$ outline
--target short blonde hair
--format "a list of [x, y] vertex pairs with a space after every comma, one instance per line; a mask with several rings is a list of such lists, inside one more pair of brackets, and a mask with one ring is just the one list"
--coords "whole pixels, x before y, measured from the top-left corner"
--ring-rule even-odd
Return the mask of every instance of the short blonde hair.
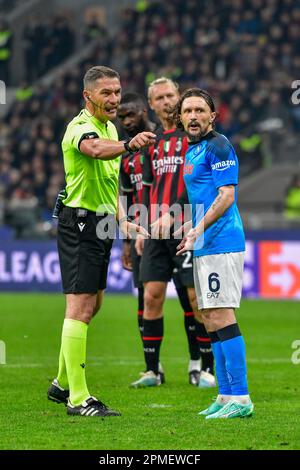
[[150, 100], [151, 96], [151, 92], [153, 87], [157, 85], [164, 84], [168, 83], [173, 85], [178, 92], [179, 94], [179, 87], [178, 83], [173, 81], [172, 79], [163, 76], [154, 80], [149, 84], [148, 89], [148, 100]]

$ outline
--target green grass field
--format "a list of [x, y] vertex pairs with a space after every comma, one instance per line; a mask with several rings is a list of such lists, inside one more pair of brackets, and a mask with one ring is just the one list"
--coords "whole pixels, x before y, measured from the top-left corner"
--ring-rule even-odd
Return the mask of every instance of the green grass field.
[[155, 389], [135, 390], [128, 387], [129, 383], [137, 378], [143, 367], [143, 354], [136, 323], [136, 300], [129, 296], [106, 296], [102, 310], [90, 325], [88, 341], [87, 375], [90, 391], [112, 407], [122, 412], [122, 417], [103, 420], [96, 418], [74, 418], [68, 417], [64, 406], [55, 404], [46, 399], [46, 392], [51, 380], [56, 374], [64, 305], [63, 295], [2, 294], [0, 298], [0, 339], [6, 343], [6, 365], [0, 365], [1, 436], [0, 449], [88, 449], [109, 450], [144, 449], [300, 449], [300, 365], [294, 365], [291, 361], [293, 340], [300, 339], [300, 319], [299, 302], [283, 302], [243, 301], [239, 314], [239, 322], [247, 343], [249, 385], [256, 412], [251, 419], [206, 421], [196, 413], [209, 404], [215, 390], [200, 390], [189, 385], [187, 381], [187, 344], [184, 331], [182, 313], [176, 300], [167, 300], [165, 308], [165, 338], [162, 348], [161, 357], [166, 373], [166, 384]]

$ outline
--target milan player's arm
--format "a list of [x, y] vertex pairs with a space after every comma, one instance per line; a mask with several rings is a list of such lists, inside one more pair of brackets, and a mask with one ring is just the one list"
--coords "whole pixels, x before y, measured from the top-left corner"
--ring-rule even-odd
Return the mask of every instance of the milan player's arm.
[[186, 188], [185, 187], [183, 191], [176, 201], [175, 204], [180, 206], [183, 213], [184, 215], [185, 206], [189, 204], [188, 196]]
[[[178, 208], [180, 207], [181, 214], [183, 214], [183, 219], [186, 220], [186, 216], [185, 212], [186, 206], [189, 203], [186, 187], [181, 194], [175, 202], [169, 209], [165, 214], [158, 219], [151, 225], [152, 229], [152, 232], [155, 237], [159, 236], [161, 238], [166, 238], [169, 234], [170, 229], [174, 224], [174, 220], [175, 222], [174, 216], [178, 215]], [[186, 229], [183, 225], [179, 233], [183, 230], [185, 231]], [[175, 231], [174, 235], [178, 236], [179, 234], [175, 227], [176, 233]], [[189, 219], [191, 216], [189, 211], [189, 213]]]
[[[128, 216], [128, 212], [130, 207], [133, 203], [133, 188], [130, 180], [130, 176], [128, 174], [125, 170], [124, 161], [124, 156], [121, 162], [120, 173], [119, 185], [120, 203], [123, 207], [126, 216]], [[132, 264], [130, 244], [130, 238], [124, 238], [123, 242], [123, 246], [121, 258], [123, 268], [129, 271], [132, 271]]]
[[186, 188], [185, 187], [183, 191], [176, 201], [176, 204], [179, 204], [183, 209], [184, 207], [184, 205], [189, 203], [187, 192]]
[[137, 234], [144, 238], [149, 238], [150, 235], [146, 229], [141, 226], [129, 221], [119, 196], [118, 202], [117, 214], [117, 218], [119, 226], [119, 227], [125, 237], [129, 239], [136, 238]]
[[[148, 225], [149, 217], [148, 218], [150, 207], [150, 192], [154, 177], [152, 169], [152, 163], [150, 151], [146, 150], [143, 153], [143, 158], [142, 181], [143, 185], [142, 200], [142, 205], [147, 209], [143, 213], [145, 214], [144, 219], [145, 220], [141, 220], [141, 223], [144, 227]], [[148, 214], [146, 221], [145, 218], [146, 214]]]
[[148, 185], [143, 184], [142, 202], [147, 208], [149, 208], [150, 202], [150, 195], [151, 185], [146, 184]]
[[179, 238], [181, 239], [183, 235], [186, 235], [192, 227], [192, 215], [186, 188], [185, 187], [183, 191], [176, 202], [176, 204], [180, 205], [184, 217], [183, 218], [183, 224], [179, 228], [175, 227], [174, 228], [173, 238]]
[[[128, 238], [124, 238], [123, 241], [123, 246], [121, 258], [123, 268], [129, 271], [132, 271], [132, 263], [130, 245], [130, 239]], [[124, 211], [128, 217], [128, 210], [132, 203], [133, 196], [133, 192], [126, 192], [123, 190], [121, 185], [120, 189], [120, 193], [119, 191], [121, 201], [120, 202], [124, 208]]]
[[[142, 200], [142, 204], [146, 210], [141, 210], [140, 222], [141, 226], [147, 229], [149, 220], [150, 198], [150, 192], [153, 180], [152, 165], [151, 155], [147, 149], [143, 153], [143, 162], [142, 179], [143, 187]], [[144, 240], [138, 236], [136, 240], [135, 247], [136, 251], [139, 256], [142, 256], [143, 251], [144, 247]]]
[[120, 169], [119, 186], [119, 191], [123, 204], [123, 205], [126, 215], [128, 215], [129, 209], [132, 206], [133, 202], [133, 198], [134, 188], [131, 182], [129, 174], [125, 171], [124, 164], [124, 158], [123, 156], [121, 163]]

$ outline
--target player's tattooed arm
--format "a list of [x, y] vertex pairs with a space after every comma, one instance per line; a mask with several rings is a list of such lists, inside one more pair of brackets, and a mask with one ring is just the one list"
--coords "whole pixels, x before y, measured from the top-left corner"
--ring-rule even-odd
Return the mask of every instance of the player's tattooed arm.
[[235, 185], [226, 185], [218, 188], [218, 194], [208, 210], [205, 215], [202, 221], [199, 223], [199, 229], [197, 225], [196, 230], [197, 234], [200, 234], [208, 228], [219, 219], [232, 204], [233, 204], [235, 196]]
[[234, 200], [235, 192], [235, 186], [233, 185], [221, 186], [223, 187], [218, 188], [218, 194], [208, 210], [205, 215], [196, 226], [195, 228], [190, 229], [188, 233], [183, 238], [181, 242], [177, 248], [177, 255], [180, 255], [189, 250], [192, 250], [195, 242], [198, 236], [202, 235], [204, 231], [219, 219], [229, 207], [233, 204]]
[[222, 206], [223, 196], [224, 198], [224, 192], [222, 187], [218, 189], [218, 194], [211, 206], [211, 209], [214, 211], [218, 210], [219, 207]]

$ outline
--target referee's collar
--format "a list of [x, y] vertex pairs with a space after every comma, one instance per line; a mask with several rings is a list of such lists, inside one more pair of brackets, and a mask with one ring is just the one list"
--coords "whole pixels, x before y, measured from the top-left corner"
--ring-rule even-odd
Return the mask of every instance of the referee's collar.
[[209, 131], [206, 135], [202, 136], [199, 140], [191, 142], [188, 141], [188, 145], [190, 146], [199, 144], [200, 143], [205, 140], [207, 140], [215, 136], [215, 132], [216, 131], [213, 130]]
[[108, 129], [108, 124], [109, 120], [105, 122], [103, 122], [99, 120], [93, 115], [85, 108], [81, 111], [81, 113], [84, 112], [88, 117], [94, 121], [95, 121], [101, 125], [101, 126], [105, 126], [106, 130]]

